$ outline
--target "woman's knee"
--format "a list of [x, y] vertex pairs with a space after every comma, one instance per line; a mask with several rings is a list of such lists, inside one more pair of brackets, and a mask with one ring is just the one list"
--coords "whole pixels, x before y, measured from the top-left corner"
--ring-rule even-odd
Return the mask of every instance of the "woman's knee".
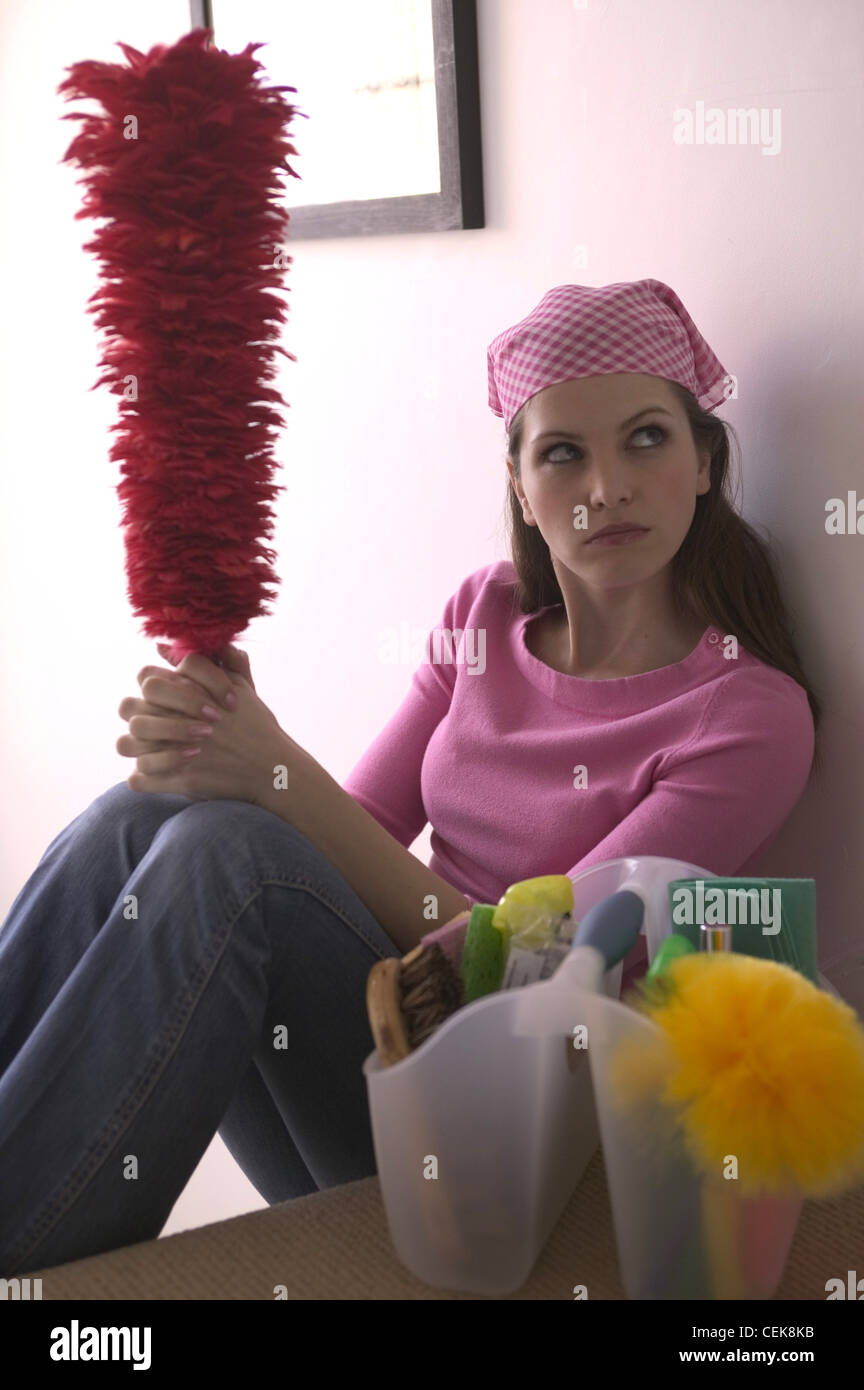
[[85, 814], [90, 822], [99, 821], [111, 826], [144, 820], [163, 820], [167, 810], [176, 811], [189, 802], [189, 798], [173, 793], [151, 793], [131, 790], [127, 782], [123, 781], [109, 787], [92, 801]]
[[172, 833], [217, 841], [222, 835], [234, 840], [241, 834], [249, 834], [257, 839], [269, 833], [283, 834], [294, 829], [251, 802], [223, 798], [197, 801], [189, 800], [187, 804], [172, 821]]
[[189, 802], [162, 830], [163, 839], [170, 840], [177, 847], [205, 846], [215, 855], [244, 843], [258, 852], [262, 862], [285, 863], [289, 861], [296, 867], [304, 855], [315, 855], [314, 847], [293, 826], [253, 803], [226, 798]]

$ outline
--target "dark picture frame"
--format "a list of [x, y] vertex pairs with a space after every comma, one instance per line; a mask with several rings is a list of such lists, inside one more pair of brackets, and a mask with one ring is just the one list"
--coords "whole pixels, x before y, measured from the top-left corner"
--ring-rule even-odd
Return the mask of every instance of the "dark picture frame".
[[[289, 202], [291, 240], [349, 236], [472, 229], [485, 227], [482, 163], [476, 0], [430, 0], [432, 17], [440, 179], [440, 192], [309, 205], [292, 208]], [[214, 43], [219, 41], [214, 22], [214, 0], [190, 0], [191, 27], [212, 29]], [[266, 35], [256, 35], [251, 41], [266, 41]], [[318, 6], [327, 0], [312, 0]]]

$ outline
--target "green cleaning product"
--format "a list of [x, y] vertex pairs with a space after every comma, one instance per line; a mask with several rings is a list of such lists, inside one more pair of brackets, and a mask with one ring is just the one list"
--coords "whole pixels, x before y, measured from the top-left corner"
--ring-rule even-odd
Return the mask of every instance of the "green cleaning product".
[[490, 905], [475, 904], [472, 908], [463, 948], [460, 970], [465, 989], [465, 1005], [483, 996], [500, 989], [507, 956], [507, 933], [494, 926], [491, 921], [497, 908]]
[[668, 882], [668, 898], [673, 931], [686, 937], [696, 951], [700, 950], [700, 929], [703, 924], [726, 924], [732, 927], [732, 951], [790, 965], [818, 987], [820, 983], [818, 971], [815, 879], [710, 877], [703, 879], [679, 879]]

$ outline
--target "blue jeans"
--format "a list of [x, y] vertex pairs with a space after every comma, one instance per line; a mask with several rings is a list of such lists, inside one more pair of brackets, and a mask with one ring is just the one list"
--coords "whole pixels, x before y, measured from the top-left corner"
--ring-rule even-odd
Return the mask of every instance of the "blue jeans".
[[297, 830], [268, 811], [238, 800], [193, 801], [181, 795], [132, 792], [123, 781], [100, 795], [54, 839], [18, 896], [0, 932], [0, 1276], [8, 1277], [156, 1237], [216, 1130], [268, 1204], [376, 1173], [362, 1062], [374, 1047], [365, 1006], [366, 977], [376, 960], [402, 954], [329, 860]]

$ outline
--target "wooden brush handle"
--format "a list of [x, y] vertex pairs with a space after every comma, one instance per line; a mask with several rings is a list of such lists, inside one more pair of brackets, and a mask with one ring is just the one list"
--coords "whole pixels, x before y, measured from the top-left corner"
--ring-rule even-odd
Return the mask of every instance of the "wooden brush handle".
[[[366, 1001], [371, 1030], [382, 1066], [386, 1067], [399, 1062], [409, 1055], [411, 1050], [405, 1029], [400, 1000], [399, 980], [402, 964], [401, 959], [390, 957], [376, 963], [370, 971], [367, 982]], [[411, 960], [420, 948], [404, 959]]]

